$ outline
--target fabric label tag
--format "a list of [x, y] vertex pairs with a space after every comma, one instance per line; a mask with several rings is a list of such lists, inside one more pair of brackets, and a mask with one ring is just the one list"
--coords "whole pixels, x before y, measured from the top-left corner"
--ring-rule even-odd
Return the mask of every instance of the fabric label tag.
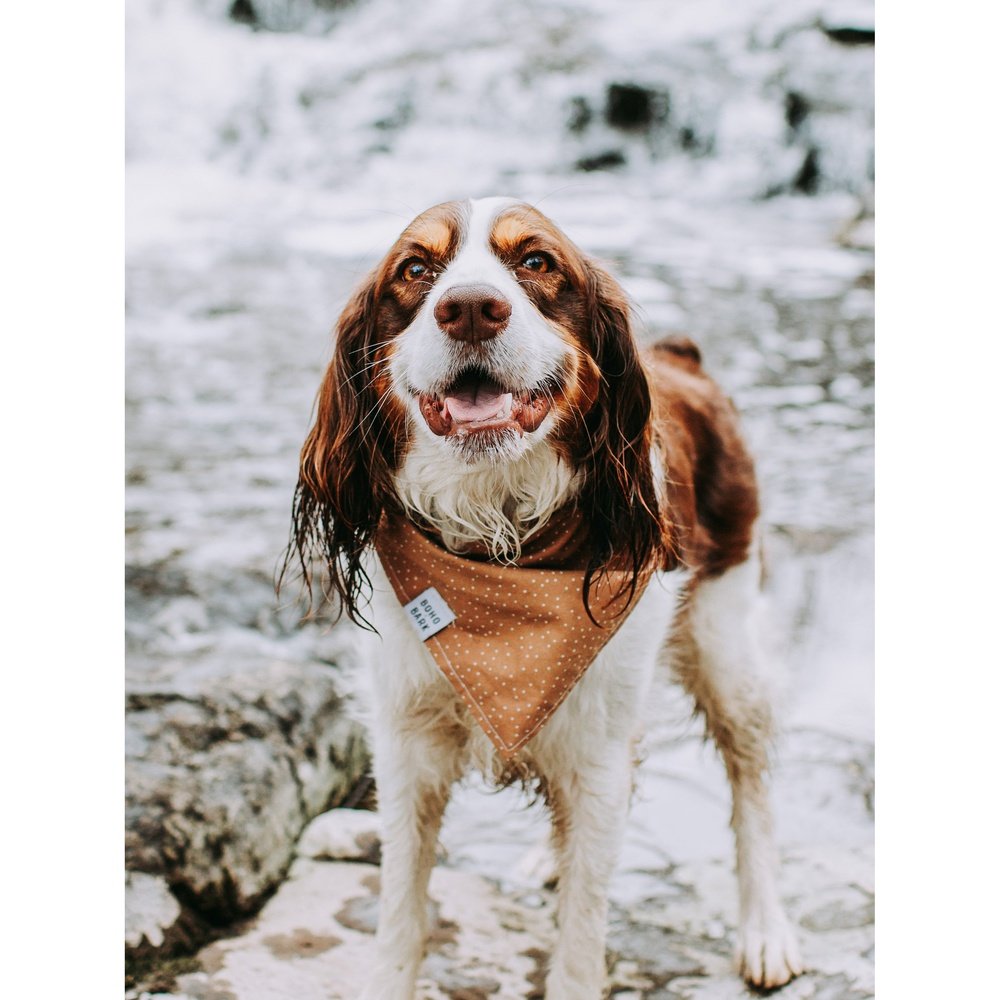
[[408, 619], [423, 641], [428, 639], [456, 620], [456, 616], [436, 589], [432, 587], [424, 591], [403, 607]]

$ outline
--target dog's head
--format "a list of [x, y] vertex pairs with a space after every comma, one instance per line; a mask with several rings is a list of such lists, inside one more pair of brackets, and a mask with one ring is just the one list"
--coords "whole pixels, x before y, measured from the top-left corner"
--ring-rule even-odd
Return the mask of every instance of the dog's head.
[[354, 295], [339, 320], [334, 354], [319, 392], [316, 419], [302, 452], [292, 543], [308, 576], [308, 560], [318, 548], [328, 566], [332, 585], [353, 619], [366, 582], [361, 560], [385, 511], [396, 506], [394, 475], [419, 435], [424, 446], [439, 449], [443, 468], [457, 460], [466, 465], [511, 463], [546, 442], [579, 476], [578, 502], [587, 516], [594, 552], [585, 590], [595, 573], [623, 567], [632, 577], [663, 556], [664, 532], [651, 470], [650, 392], [630, 328], [628, 301], [617, 283], [535, 208], [509, 199], [494, 198], [438, 205], [414, 219]]

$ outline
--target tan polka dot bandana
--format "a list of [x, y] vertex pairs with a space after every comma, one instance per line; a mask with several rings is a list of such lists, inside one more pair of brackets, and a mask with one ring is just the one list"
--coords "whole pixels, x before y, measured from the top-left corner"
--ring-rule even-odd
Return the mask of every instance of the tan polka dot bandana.
[[[623, 577], [614, 573], [591, 585], [591, 610], [604, 627], [597, 627], [587, 615], [583, 601], [583, 579], [589, 555], [587, 535], [580, 513], [571, 509], [562, 511], [526, 543], [516, 565], [496, 562], [481, 553], [455, 555], [403, 517], [387, 517], [380, 528], [374, 545], [399, 600], [432, 657], [503, 757], [510, 759], [541, 729], [630, 613], [649, 580], [643, 576], [630, 605], [626, 596], [613, 597]], [[626, 613], [614, 617], [624, 606]]]

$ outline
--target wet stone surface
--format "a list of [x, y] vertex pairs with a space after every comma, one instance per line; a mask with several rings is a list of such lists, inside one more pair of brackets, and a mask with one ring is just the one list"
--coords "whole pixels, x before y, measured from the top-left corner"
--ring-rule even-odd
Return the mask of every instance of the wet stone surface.
[[[201, 971], [179, 975], [174, 994], [197, 1000], [229, 994], [237, 1000], [294, 996], [301, 1000], [357, 997], [372, 959], [378, 885], [370, 866], [347, 861], [325, 862], [299, 859], [281, 889], [244, 934], [212, 944], [200, 955]], [[735, 905], [730, 865], [722, 860], [681, 865], [669, 872], [648, 873], [648, 894], [631, 906], [612, 907], [607, 955], [609, 996], [733, 999], [752, 995], [732, 972]], [[439, 867], [432, 878], [428, 955], [416, 993], [419, 1000], [542, 997], [541, 984], [553, 939], [554, 895], [550, 890], [503, 890], [475, 873]], [[806, 953], [807, 972], [780, 993], [794, 999], [872, 996], [870, 852], [812, 849], [783, 853], [785, 897]]]

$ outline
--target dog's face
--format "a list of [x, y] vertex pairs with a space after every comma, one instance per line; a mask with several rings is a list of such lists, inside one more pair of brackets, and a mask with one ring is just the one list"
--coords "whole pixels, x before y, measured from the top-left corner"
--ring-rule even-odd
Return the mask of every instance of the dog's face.
[[406, 229], [381, 266], [391, 389], [408, 410], [416, 433], [429, 434], [470, 462], [514, 457], [561, 427], [565, 434], [576, 418], [584, 417], [595, 401], [600, 374], [593, 359], [587, 328], [588, 269], [585, 258], [547, 218], [528, 206], [505, 199], [493, 198], [472, 202], [444, 204], [425, 212]]
[[636, 572], [664, 545], [650, 463], [650, 391], [630, 328], [628, 301], [617, 283], [536, 209], [508, 198], [444, 203], [421, 214], [403, 232], [349, 302], [339, 320], [334, 356], [320, 389], [316, 419], [302, 452], [293, 544], [305, 567], [307, 554], [319, 550], [328, 566], [334, 588], [353, 610], [364, 578], [362, 557], [387, 509], [399, 507], [394, 478], [418, 434], [442, 453], [444, 471], [458, 460], [469, 468], [511, 462], [545, 441], [583, 483], [577, 502], [587, 516], [595, 554], [589, 574], [619, 563]]

